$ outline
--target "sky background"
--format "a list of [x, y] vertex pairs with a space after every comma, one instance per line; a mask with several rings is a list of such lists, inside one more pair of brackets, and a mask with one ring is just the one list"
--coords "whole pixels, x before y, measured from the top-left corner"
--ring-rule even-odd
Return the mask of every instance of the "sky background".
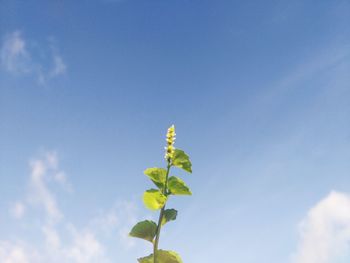
[[350, 260], [350, 4], [347, 0], [320, 1], [302, 0], [291, 1], [121, 0], [58, 1], [0, 0], [0, 263], [131, 263], [151, 252], [151, 244], [126, 236], [135, 222], [147, 218], [156, 219], [157, 215], [143, 207], [141, 199], [143, 191], [153, 186], [142, 173], [145, 168], [164, 165], [165, 130], [172, 124], [176, 125], [177, 136], [176, 147], [183, 149], [190, 155], [193, 165], [193, 175], [177, 172], [192, 189], [193, 196], [173, 198], [168, 205], [179, 210], [178, 220], [164, 226], [159, 247], [178, 251], [186, 263], [238, 262], [245, 263], [344, 263]]

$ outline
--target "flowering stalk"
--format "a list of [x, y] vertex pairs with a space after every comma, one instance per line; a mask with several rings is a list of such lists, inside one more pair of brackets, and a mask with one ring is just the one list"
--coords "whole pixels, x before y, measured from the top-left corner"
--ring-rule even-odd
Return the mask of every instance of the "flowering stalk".
[[[159, 216], [158, 222], [156, 235], [155, 239], [153, 243], [153, 247], [154, 263], [157, 263], [157, 253], [159, 240], [160, 236], [160, 232], [164, 215], [165, 208], [166, 204], [164, 204], [164, 205], [161, 209]], [[167, 191], [166, 184], [167, 186], [168, 177], [171, 166], [171, 163], [168, 159], [168, 163], [166, 177], [166, 183], [163, 189], [163, 194], [166, 195]]]
[[173, 167], [181, 168], [187, 172], [192, 173], [192, 165], [188, 156], [185, 152], [174, 147], [176, 132], [173, 124], [167, 131], [166, 139], [167, 145], [165, 148], [166, 169], [154, 167], [146, 169], [144, 172], [157, 187], [159, 189], [150, 189], [145, 192], [143, 196], [143, 201], [146, 207], [151, 210], [160, 210], [158, 221], [158, 225], [154, 221], [147, 220], [137, 223], [132, 229], [129, 235], [149, 241], [153, 244], [153, 254], [145, 257], [137, 259], [139, 263], [164, 263], [168, 262], [179, 263], [183, 263], [180, 257], [176, 252], [163, 250], [158, 249], [161, 227], [170, 221], [177, 219], [176, 218], [178, 212], [174, 209], [166, 209], [166, 204], [171, 195], [190, 195], [192, 194], [190, 190], [183, 180], [175, 176], [169, 176], [170, 170]]

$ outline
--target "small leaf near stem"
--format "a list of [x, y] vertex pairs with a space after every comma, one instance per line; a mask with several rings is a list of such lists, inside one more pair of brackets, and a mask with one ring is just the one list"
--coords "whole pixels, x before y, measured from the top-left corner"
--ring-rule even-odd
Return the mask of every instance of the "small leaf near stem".
[[129, 236], [130, 236], [143, 239], [149, 241], [149, 242], [153, 242], [153, 240], [156, 234], [157, 226], [155, 222], [149, 220], [145, 220], [143, 221], [138, 223], [134, 226], [129, 234]]
[[178, 211], [174, 209], [165, 209], [163, 215], [162, 226], [171, 221], [176, 220], [177, 215]]

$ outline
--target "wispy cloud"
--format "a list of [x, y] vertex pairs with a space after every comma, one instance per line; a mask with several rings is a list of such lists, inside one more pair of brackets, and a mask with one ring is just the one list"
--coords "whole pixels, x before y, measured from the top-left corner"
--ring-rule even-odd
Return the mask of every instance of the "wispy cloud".
[[21, 202], [18, 202], [14, 203], [12, 207], [10, 209], [10, 213], [14, 218], [19, 219], [23, 217], [25, 212], [25, 207], [23, 203]]
[[38, 260], [39, 256], [36, 252], [31, 250], [27, 245], [22, 242], [18, 242], [0, 241], [0, 260], [1, 262], [10, 263], [26, 263], [39, 262]]
[[335, 45], [333, 46], [327, 46], [322, 48], [314, 53], [314, 54], [307, 58], [303, 58], [301, 62], [297, 65], [285, 76], [279, 79], [274, 83], [272, 83], [271, 88], [263, 93], [258, 98], [259, 102], [262, 98], [267, 102], [271, 102], [279, 99], [275, 99], [282, 95], [287, 94], [290, 90], [295, 89], [302, 87], [301, 83], [307, 79], [311, 78], [315, 78], [315, 76], [320, 76], [328, 71], [335, 68], [339, 67], [345, 62], [349, 63], [350, 59], [350, 52], [349, 45]]
[[54, 222], [59, 220], [62, 218], [62, 214], [58, 208], [56, 200], [50, 191], [46, 182], [47, 182], [50, 170], [53, 170], [54, 174], [61, 173], [60, 171], [56, 171], [57, 167], [52, 166], [48, 158], [51, 154], [47, 154], [45, 159], [41, 160], [36, 159], [30, 162], [31, 169], [30, 184], [31, 189], [29, 197], [29, 201], [41, 207], [45, 210], [48, 220]]
[[136, 221], [136, 206], [131, 202], [121, 201], [114, 204], [111, 208], [106, 211], [102, 211], [96, 216], [87, 221], [85, 226], [77, 226], [68, 220], [67, 217], [59, 207], [57, 197], [51, 189], [59, 185], [65, 189], [65, 185], [70, 185], [68, 180], [64, 172], [60, 167], [59, 159], [56, 152], [46, 152], [42, 157], [32, 159], [29, 164], [31, 170], [29, 178], [29, 183], [28, 192], [16, 202], [12, 203], [12, 207], [9, 210], [10, 214], [17, 219], [29, 222], [27, 219], [35, 213], [35, 217], [44, 223], [39, 226], [37, 225], [33, 226], [37, 232], [39, 237], [39, 242], [32, 242], [28, 236], [17, 236], [15, 240], [10, 239], [0, 240], [0, 262], [13, 263], [44, 263], [48, 262], [53, 263], [65, 262], [76, 263], [108, 263], [112, 262], [111, 258], [108, 253], [108, 245], [106, 240], [113, 240], [114, 247], [119, 242], [120, 248], [127, 248], [133, 245], [133, 243], [128, 242], [127, 231]]
[[1, 52], [1, 64], [4, 69], [9, 72], [15, 74], [28, 73], [32, 70], [31, 67], [32, 67], [31, 62], [31, 58], [27, 49], [26, 43], [19, 31], [16, 31], [6, 36], [2, 45]]
[[345, 256], [346, 256], [350, 248], [350, 195], [333, 191], [316, 205], [310, 209], [306, 217], [300, 225], [300, 231], [301, 237], [299, 247], [294, 259], [294, 263], [333, 263]]
[[[51, 38], [44, 44], [29, 45], [29, 41], [25, 39], [22, 33], [18, 30], [4, 36], [2, 45], [1, 46], [0, 54], [1, 68], [8, 73], [17, 76], [33, 76], [40, 85], [45, 85], [49, 81], [65, 74], [67, 69], [67, 67], [63, 59], [58, 50], [56, 43], [50, 40]], [[41, 54], [44, 56], [44, 60], [39, 58], [38, 51], [39, 48]]]

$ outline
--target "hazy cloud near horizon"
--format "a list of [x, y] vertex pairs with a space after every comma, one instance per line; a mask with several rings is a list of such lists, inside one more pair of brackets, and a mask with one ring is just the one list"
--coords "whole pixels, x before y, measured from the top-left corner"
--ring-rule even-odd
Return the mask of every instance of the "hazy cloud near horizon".
[[[23, 227], [23, 222], [35, 222], [38, 218], [43, 224], [39, 226], [35, 224], [25, 227], [23, 236], [19, 235], [12, 239], [0, 239], [0, 262], [13, 263], [45, 263], [49, 262], [94, 263], [104, 263], [113, 262], [109, 254], [105, 240], [113, 240], [120, 249], [128, 249], [135, 245], [133, 240], [128, 238], [128, 232], [137, 219], [137, 207], [131, 202], [121, 201], [115, 202], [108, 211], [101, 212], [93, 218], [86, 220], [86, 226], [78, 226], [69, 221], [69, 214], [64, 213], [59, 206], [60, 201], [56, 196], [57, 190], [72, 192], [71, 186], [65, 173], [60, 166], [58, 157], [56, 152], [50, 151], [37, 158], [32, 158], [29, 163], [31, 172], [26, 193], [10, 204], [8, 215], [14, 218], [16, 227]], [[37, 231], [36, 242], [26, 235], [26, 231]]]

